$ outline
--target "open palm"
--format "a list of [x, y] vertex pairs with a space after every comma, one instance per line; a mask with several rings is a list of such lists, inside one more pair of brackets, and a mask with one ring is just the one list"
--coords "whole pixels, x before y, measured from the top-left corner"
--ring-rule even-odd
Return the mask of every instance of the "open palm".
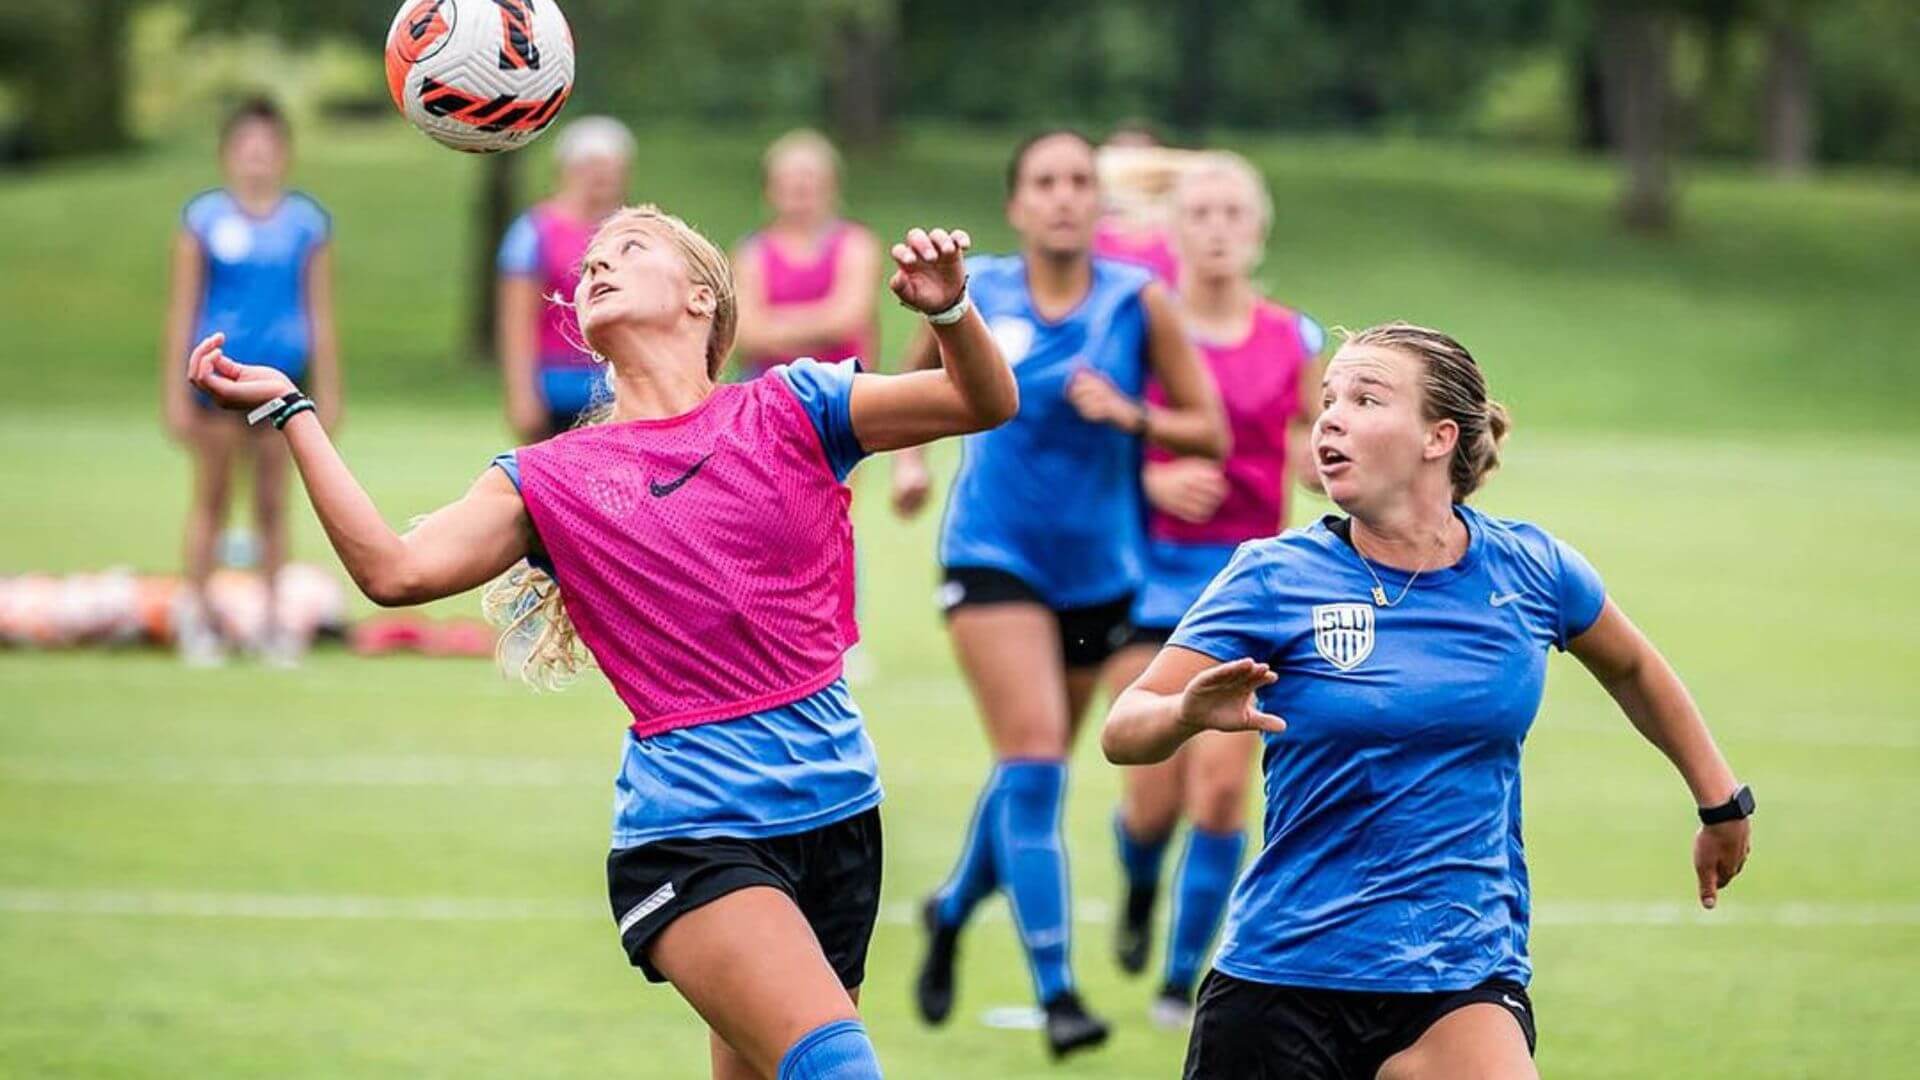
[[1181, 700], [1181, 721], [1195, 730], [1240, 731], [1254, 730], [1276, 734], [1284, 731], [1287, 725], [1281, 718], [1259, 711], [1256, 698], [1257, 691], [1279, 678], [1268, 665], [1244, 658], [1210, 667], [1196, 674], [1188, 684]]
[[917, 227], [910, 230], [903, 241], [892, 246], [891, 254], [897, 266], [888, 285], [902, 303], [926, 314], [934, 314], [952, 307], [962, 296], [966, 282], [964, 255], [971, 245], [970, 235], [964, 230], [935, 229], [928, 231]]

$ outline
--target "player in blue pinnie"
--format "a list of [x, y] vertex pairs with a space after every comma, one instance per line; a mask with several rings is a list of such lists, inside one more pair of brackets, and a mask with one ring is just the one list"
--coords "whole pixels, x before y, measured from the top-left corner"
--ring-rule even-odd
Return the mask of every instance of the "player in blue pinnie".
[[1201, 990], [1184, 1074], [1189, 1078], [1534, 1077], [1535, 1025], [1527, 989], [1530, 894], [1521, 836], [1520, 748], [1541, 703], [1549, 647], [1575, 654], [1682, 776], [1703, 822], [1692, 844], [1699, 899], [1709, 909], [1746, 862], [1753, 800], [1721, 754], [1683, 684], [1653, 645], [1606, 595], [1596, 572], [1577, 552], [1536, 525], [1486, 516], [1464, 504], [1496, 464], [1507, 421], [1468, 350], [1443, 332], [1392, 323], [1352, 336], [1329, 363], [1311, 446], [1321, 483], [1341, 511], [1308, 528], [1242, 545], [1146, 671], [1114, 704], [1102, 737], [1108, 758], [1123, 765], [1163, 761], [1198, 731], [1263, 731], [1266, 806], [1263, 850], [1235, 887], [1223, 941]]
[[[1100, 1044], [1108, 1028], [1081, 1005], [1072, 977], [1066, 858], [1060, 830], [1069, 750], [1103, 664], [1126, 637], [1128, 613], [1144, 569], [1139, 474], [1143, 444], [1218, 461], [1228, 441], [1220, 404], [1168, 295], [1145, 269], [1090, 256], [1099, 204], [1093, 147], [1077, 133], [1054, 130], [1019, 146], [1008, 168], [1007, 215], [1022, 241], [1021, 254], [969, 259], [973, 296], [1020, 383], [1022, 409], [1014, 420], [987, 436], [967, 438], [942, 529], [943, 604], [956, 654], [982, 715], [995, 760], [950, 877], [923, 908], [929, 938], [915, 993], [923, 1020], [940, 1024], [952, 1009], [958, 936], [978, 902], [996, 890], [1006, 891], [1055, 1056]], [[927, 476], [916, 455], [896, 457], [895, 504], [910, 510], [925, 496]], [[1150, 373], [1165, 393], [1155, 404], [1140, 400]], [[923, 338], [909, 362], [920, 367], [937, 360]]]

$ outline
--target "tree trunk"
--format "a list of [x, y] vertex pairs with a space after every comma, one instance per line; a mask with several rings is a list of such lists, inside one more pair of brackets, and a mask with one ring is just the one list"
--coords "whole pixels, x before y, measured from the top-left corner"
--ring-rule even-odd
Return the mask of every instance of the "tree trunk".
[[1600, 16], [1601, 65], [1612, 144], [1626, 169], [1619, 213], [1627, 227], [1638, 231], [1663, 232], [1671, 227], [1673, 217], [1671, 119], [1673, 105], [1670, 66], [1673, 30], [1670, 18], [1665, 13], [1616, 4], [1605, 7]]
[[470, 362], [484, 366], [496, 363], [495, 335], [497, 314], [496, 252], [518, 204], [514, 154], [496, 153], [482, 156], [479, 161], [480, 175], [473, 206], [469, 272], [469, 292], [464, 331], [460, 336], [466, 356]]
[[1768, 27], [1764, 99], [1763, 136], [1767, 165], [1780, 177], [1804, 177], [1812, 168], [1816, 132], [1812, 85], [1812, 49], [1804, 23], [1788, 13]]
[[1214, 116], [1219, 29], [1221, 22], [1222, 0], [1184, 0], [1177, 5], [1176, 30], [1177, 77], [1168, 118], [1178, 131], [1191, 138], [1203, 134]]
[[827, 111], [832, 132], [845, 146], [868, 147], [885, 143], [893, 136], [892, 64], [895, 48], [894, 22], [889, 11], [872, 9], [872, 5], [848, 6], [833, 13], [827, 29], [826, 80]]

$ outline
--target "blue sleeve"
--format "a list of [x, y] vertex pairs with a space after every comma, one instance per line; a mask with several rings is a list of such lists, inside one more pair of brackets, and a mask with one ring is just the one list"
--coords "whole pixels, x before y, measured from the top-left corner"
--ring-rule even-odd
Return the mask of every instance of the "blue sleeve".
[[512, 223], [503, 238], [497, 255], [497, 270], [501, 275], [516, 276], [537, 276], [540, 272], [539, 234], [530, 214], [523, 214]]
[[496, 455], [490, 463], [490, 467], [497, 467], [505, 473], [518, 491], [521, 487], [521, 476], [516, 451], [509, 450]]
[[1318, 357], [1325, 349], [1327, 342], [1327, 334], [1322, 324], [1311, 317], [1300, 313], [1297, 318], [1298, 331], [1302, 345], [1309, 357]]
[[207, 231], [213, 218], [217, 215], [222, 193], [217, 190], [203, 192], [187, 202], [183, 208], [181, 218], [183, 227], [204, 243]]
[[303, 224], [312, 246], [317, 247], [329, 241], [332, 231], [331, 216], [316, 200], [302, 192], [296, 192], [292, 197], [298, 200], [298, 205], [305, 211]]
[[1605, 601], [1605, 591], [1598, 573], [1588, 561], [1572, 547], [1554, 537], [1551, 541], [1558, 564], [1557, 594], [1559, 605], [1558, 647], [1564, 651], [1570, 641], [1590, 628], [1599, 616]]
[[850, 401], [854, 378], [858, 371], [857, 362], [851, 359], [832, 364], [823, 364], [810, 358], [772, 368], [772, 373], [783, 379], [807, 412], [837, 478], [845, 482], [853, 469], [866, 455], [853, 430], [850, 415]]
[[1223, 662], [1248, 657], [1265, 662], [1276, 650], [1276, 602], [1267, 584], [1268, 556], [1260, 550], [1261, 541], [1240, 545], [1226, 568], [1215, 578], [1180, 622], [1167, 643], [1200, 652]]

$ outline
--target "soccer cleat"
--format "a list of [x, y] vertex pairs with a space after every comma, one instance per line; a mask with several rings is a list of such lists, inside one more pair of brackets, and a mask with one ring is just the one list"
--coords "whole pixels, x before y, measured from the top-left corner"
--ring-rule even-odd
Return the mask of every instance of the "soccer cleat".
[[1045, 1033], [1051, 1053], [1056, 1061], [1078, 1051], [1096, 1047], [1108, 1040], [1109, 1026], [1102, 1020], [1087, 1012], [1077, 995], [1071, 990], [1065, 990], [1045, 1004]]
[[936, 898], [930, 897], [923, 903], [922, 920], [928, 938], [927, 947], [916, 982], [915, 999], [921, 1017], [926, 1024], [938, 1026], [948, 1018], [954, 1002], [954, 966], [959, 929], [942, 926], [938, 917], [938, 904]]
[[1138, 975], [1145, 970], [1150, 952], [1152, 915], [1157, 897], [1157, 889], [1152, 886], [1129, 886], [1122, 918], [1116, 926], [1114, 944], [1116, 961], [1122, 970], [1130, 975]]
[[1155, 1027], [1170, 1031], [1184, 1031], [1191, 1027], [1194, 1010], [1189, 993], [1171, 985], [1164, 987], [1149, 1008], [1149, 1020]]

